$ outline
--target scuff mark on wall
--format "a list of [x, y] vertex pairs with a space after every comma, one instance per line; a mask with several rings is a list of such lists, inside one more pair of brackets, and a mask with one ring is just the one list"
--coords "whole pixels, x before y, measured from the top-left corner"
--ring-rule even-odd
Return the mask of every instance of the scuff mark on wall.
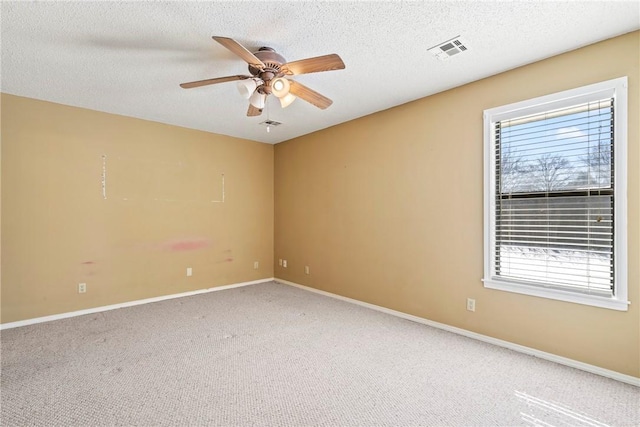
[[225, 201], [225, 176], [223, 172], [221, 175], [221, 199], [219, 200], [212, 200], [209, 202], [214, 203], [224, 203]]
[[80, 280], [84, 279], [88, 277], [93, 277], [97, 275], [98, 271], [97, 266], [98, 262], [93, 260], [85, 261], [80, 263], [80, 266], [78, 271]]
[[103, 199], [107, 200], [106, 189], [106, 155], [102, 154], [102, 191]]
[[228, 250], [223, 250], [216, 253], [213, 260], [216, 264], [230, 263], [234, 261], [235, 259], [233, 252], [231, 249], [226, 249]]
[[224, 203], [225, 201], [225, 176], [223, 172], [221, 175], [221, 183], [222, 189], [221, 187], [222, 195], [222, 200], [217, 201], [215, 200], [211, 201], [214, 203], [219, 203], [217, 202]]
[[233, 254], [231, 249], [230, 249], [222, 251], [223, 255], [224, 253], [225, 258], [221, 260], [217, 261], [217, 264], [224, 263], [233, 262], [234, 260]]
[[[187, 162], [182, 160], [174, 161], [167, 161], [151, 158], [133, 158], [116, 156], [110, 159], [109, 165], [110, 181], [109, 186], [110, 198], [129, 202], [146, 201], [152, 201], [164, 203], [204, 203], [217, 204], [226, 202], [226, 178], [224, 173], [212, 170], [204, 162], [198, 161]], [[106, 155], [103, 155], [103, 197], [106, 198]]]

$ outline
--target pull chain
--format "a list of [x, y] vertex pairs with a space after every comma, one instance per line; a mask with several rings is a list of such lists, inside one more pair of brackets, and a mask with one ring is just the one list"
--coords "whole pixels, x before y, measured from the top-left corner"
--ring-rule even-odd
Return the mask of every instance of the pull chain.
[[269, 102], [269, 95], [267, 95], [267, 97], [265, 101], [265, 104], [267, 116], [267, 126], [266, 130], [268, 134], [270, 131], [270, 127]]

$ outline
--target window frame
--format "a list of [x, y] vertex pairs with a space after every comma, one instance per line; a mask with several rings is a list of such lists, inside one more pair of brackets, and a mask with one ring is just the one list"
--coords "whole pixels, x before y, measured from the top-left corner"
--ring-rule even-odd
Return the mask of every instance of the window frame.
[[[627, 76], [602, 82], [484, 110], [483, 118], [484, 126], [484, 272], [482, 280], [485, 288], [493, 289], [622, 311], [628, 311], [627, 288], [627, 152]], [[495, 240], [496, 218], [495, 206], [496, 160], [494, 155], [495, 137], [493, 130], [496, 123], [501, 121], [571, 106], [602, 99], [608, 97], [613, 98], [614, 118], [614, 249], [614, 292], [611, 297], [585, 294], [521, 282], [497, 276], [495, 270]]]

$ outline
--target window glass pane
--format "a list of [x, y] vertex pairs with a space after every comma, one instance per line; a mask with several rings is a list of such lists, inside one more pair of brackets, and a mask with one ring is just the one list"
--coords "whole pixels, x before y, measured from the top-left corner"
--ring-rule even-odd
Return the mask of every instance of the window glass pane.
[[506, 120], [495, 125], [496, 144], [495, 148], [496, 174], [495, 272], [499, 276], [561, 289], [601, 295], [611, 295], [613, 280], [613, 191], [612, 187], [613, 125], [612, 100], [608, 99], [535, 115]]
[[627, 192], [627, 76], [484, 110], [484, 214], [484, 286], [488, 288], [624, 311], [628, 308], [627, 200], [625, 196]]
[[501, 122], [496, 130], [499, 144], [496, 148], [499, 161], [500, 192], [505, 193], [562, 191], [584, 189], [611, 188], [613, 129], [613, 113], [610, 100], [582, 105], [586, 111], [577, 111], [580, 107], [568, 109], [569, 113], [552, 112], [547, 115], [539, 115], [526, 120], [520, 119]]

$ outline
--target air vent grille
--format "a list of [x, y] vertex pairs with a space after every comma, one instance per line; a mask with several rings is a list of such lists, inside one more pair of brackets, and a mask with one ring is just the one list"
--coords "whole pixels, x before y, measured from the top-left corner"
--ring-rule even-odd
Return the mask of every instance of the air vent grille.
[[271, 126], [275, 127], [280, 125], [283, 123], [271, 120], [267, 120], [260, 123], [258, 124], [265, 126], [271, 127]]
[[442, 61], [446, 61], [451, 57], [460, 53], [464, 52], [468, 50], [468, 44], [458, 36], [452, 39], [439, 44], [427, 50], [435, 56]]

